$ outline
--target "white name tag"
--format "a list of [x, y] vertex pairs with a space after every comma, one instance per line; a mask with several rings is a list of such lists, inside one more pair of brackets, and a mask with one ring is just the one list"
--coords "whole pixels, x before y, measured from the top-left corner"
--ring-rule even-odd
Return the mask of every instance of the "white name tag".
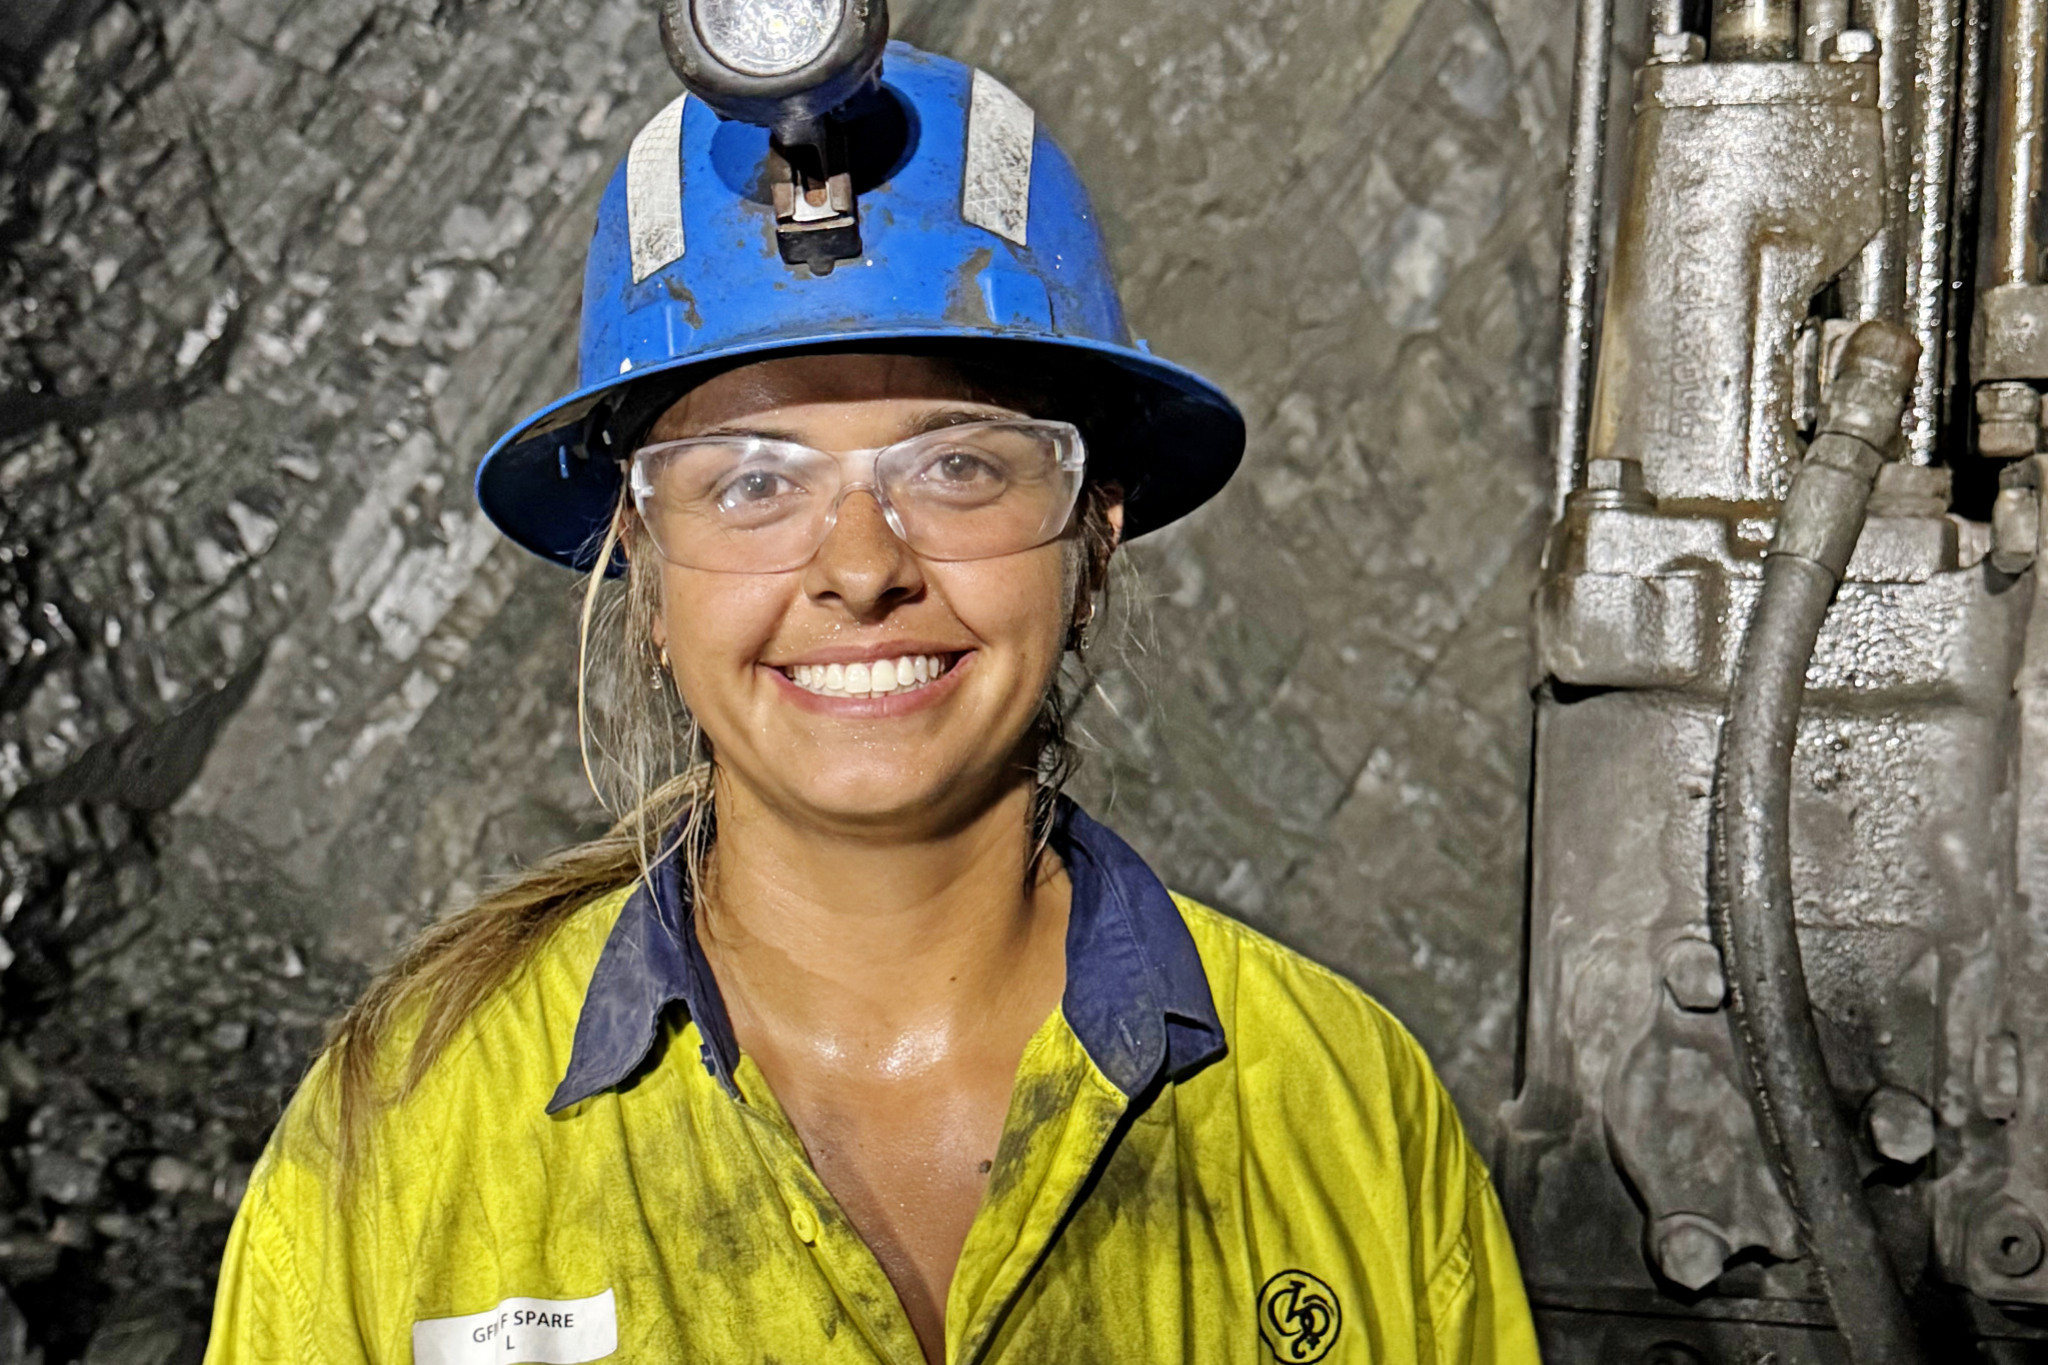
[[594, 1297], [572, 1300], [508, 1298], [491, 1310], [471, 1315], [417, 1321], [413, 1328], [414, 1365], [577, 1365], [612, 1356], [618, 1348], [614, 1292], [609, 1289]]

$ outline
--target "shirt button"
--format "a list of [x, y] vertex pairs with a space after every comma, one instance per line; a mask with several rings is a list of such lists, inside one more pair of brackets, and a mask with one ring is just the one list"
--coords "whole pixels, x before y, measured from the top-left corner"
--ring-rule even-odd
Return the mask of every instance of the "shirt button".
[[812, 1209], [806, 1204], [799, 1203], [792, 1207], [790, 1214], [791, 1225], [798, 1238], [807, 1245], [815, 1243], [820, 1230], [817, 1218]]

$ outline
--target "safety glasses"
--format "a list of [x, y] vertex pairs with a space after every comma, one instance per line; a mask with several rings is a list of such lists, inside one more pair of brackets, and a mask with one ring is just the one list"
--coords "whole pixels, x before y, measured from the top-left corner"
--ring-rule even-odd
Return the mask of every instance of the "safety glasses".
[[863, 491], [874, 497], [894, 534], [920, 556], [944, 562], [993, 558], [1044, 545], [1064, 533], [1083, 484], [1086, 454], [1080, 432], [1067, 422], [1018, 419], [968, 422], [924, 433], [881, 448], [829, 453], [797, 442], [750, 436], [706, 436], [649, 445], [633, 453], [628, 474], [632, 501], [663, 558], [679, 566], [719, 572], [764, 573], [796, 569], [809, 562], [832, 530], [845, 497]]

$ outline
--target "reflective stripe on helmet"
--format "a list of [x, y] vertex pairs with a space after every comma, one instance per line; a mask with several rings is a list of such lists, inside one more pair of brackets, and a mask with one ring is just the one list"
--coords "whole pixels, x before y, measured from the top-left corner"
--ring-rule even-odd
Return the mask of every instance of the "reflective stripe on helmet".
[[989, 74], [977, 69], [972, 74], [960, 216], [967, 222], [995, 233], [1021, 246], [1026, 246], [1036, 121], [1034, 112], [1021, 98]]
[[633, 282], [639, 284], [657, 271], [682, 258], [685, 249], [682, 210], [682, 171], [680, 153], [684, 109], [688, 95], [675, 98], [640, 130], [631, 143], [626, 166], [627, 211]]

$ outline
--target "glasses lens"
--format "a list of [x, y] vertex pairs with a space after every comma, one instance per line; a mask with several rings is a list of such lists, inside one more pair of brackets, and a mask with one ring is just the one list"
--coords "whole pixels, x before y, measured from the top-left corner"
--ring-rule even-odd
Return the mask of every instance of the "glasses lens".
[[903, 442], [887, 455], [876, 471], [914, 549], [932, 558], [960, 560], [997, 557], [1041, 545], [1061, 534], [1073, 509], [1083, 477], [1083, 455], [1078, 431], [1063, 422], [1019, 422], [970, 423]]
[[[663, 558], [685, 567], [724, 572], [765, 573], [797, 568], [810, 560], [827, 533], [850, 474], [842, 461], [875, 455], [873, 478], [904, 539], [916, 553], [933, 559], [962, 560], [998, 557], [1044, 544], [1063, 533], [1084, 477], [1084, 453], [1078, 430], [1061, 422], [1011, 421], [970, 423], [906, 440], [884, 450], [840, 457], [790, 442], [757, 438], [697, 438], [645, 447], [634, 455], [630, 474], [633, 501]], [[863, 468], [854, 487], [870, 487]]]
[[769, 572], [800, 565], [814, 549], [841, 482], [835, 458], [793, 443], [744, 438], [690, 440], [649, 447], [636, 454], [632, 471], [634, 501], [662, 556], [679, 565], [716, 571]]

